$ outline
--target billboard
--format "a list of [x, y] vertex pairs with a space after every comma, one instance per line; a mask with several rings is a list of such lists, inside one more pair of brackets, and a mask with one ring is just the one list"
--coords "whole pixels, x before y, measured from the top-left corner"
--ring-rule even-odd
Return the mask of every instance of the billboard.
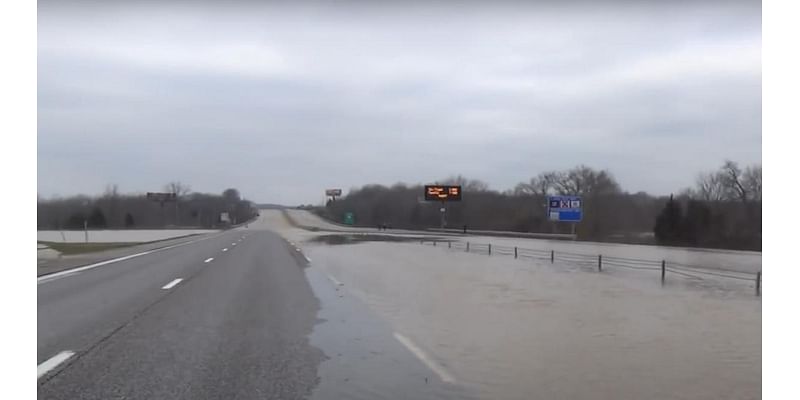
[[462, 190], [460, 185], [425, 185], [424, 188], [425, 201], [461, 201], [462, 197]]
[[548, 216], [551, 221], [580, 222], [582, 219], [582, 201], [580, 196], [549, 196], [548, 201]]
[[341, 196], [342, 192], [342, 189], [326, 189], [325, 192], [326, 196]]

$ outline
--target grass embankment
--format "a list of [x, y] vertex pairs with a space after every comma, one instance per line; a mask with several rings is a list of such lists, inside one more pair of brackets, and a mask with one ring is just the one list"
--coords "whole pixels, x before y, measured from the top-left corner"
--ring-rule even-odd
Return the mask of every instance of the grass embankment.
[[89, 243], [75, 242], [58, 242], [38, 241], [38, 243], [43, 244], [56, 251], [65, 255], [71, 255], [95, 252], [138, 245], [143, 243], [131, 242], [93, 242]]
[[65, 255], [71, 255], [89, 253], [127, 247], [149, 244], [171, 240], [187, 238], [198, 234], [190, 234], [181, 236], [173, 237], [157, 240], [145, 242], [91, 242], [87, 243], [83, 242], [63, 242], [41, 241], [37, 241], [37, 243], [46, 245], [46, 246]]

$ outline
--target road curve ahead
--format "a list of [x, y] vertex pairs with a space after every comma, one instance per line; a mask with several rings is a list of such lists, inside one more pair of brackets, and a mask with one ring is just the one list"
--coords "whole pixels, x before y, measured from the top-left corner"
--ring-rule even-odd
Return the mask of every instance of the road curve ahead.
[[315, 324], [319, 304], [303, 272], [305, 262], [302, 255], [276, 234], [265, 230], [233, 230], [196, 243], [41, 282], [38, 287], [38, 399], [295, 399], [308, 397], [318, 381], [317, 368], [326, 356], [310, 344], [308, 338]]

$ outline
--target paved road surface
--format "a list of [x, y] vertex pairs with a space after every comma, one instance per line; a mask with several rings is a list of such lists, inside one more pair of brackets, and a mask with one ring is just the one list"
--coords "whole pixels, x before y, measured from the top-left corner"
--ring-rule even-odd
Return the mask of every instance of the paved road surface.
[[[40, 278], [38, 289], [38, 399], [233, 399], [358, 398], [430, 398], [444, 398], [457, 392], [393, 336], [391, 330], [365, 311], [347, 312], [348, 300], [338, 293], [334, 285], [318, 275], [306, 276], [306, 260], [300, 251], [273, 232], [252, 228], [232, 230], [194, 243], [67, 275]], [[314, 344], [309, 342], [319, 315], [343, 322], [315, 333]], [[321, 298], [342, 303], [320, 314], [320, 303], [309, 282], [314, 283]], [[349, 318], [362, 332], [351, 330]], [[320, 370], [320, 364], [327, 361], [328, 369]]]
[[761, 371], [760, 302], [746, 282], [732, 286], [670, 275], [664, 285], [649, 271], [605, 269], [601, 272], [504, 256], [493, 257], [413, 243], [374, 242], [332, 246], [312, 239], [325, 233], [293, 228], [279, 211], [262, 213], [250, 226], [201, 237], [186, 243], [118, 261], [38, 277], [38, 393], [40, 399], [428, 399], [503, 398], [638, 399], [642, 398], [743, 399], [758, 398]]

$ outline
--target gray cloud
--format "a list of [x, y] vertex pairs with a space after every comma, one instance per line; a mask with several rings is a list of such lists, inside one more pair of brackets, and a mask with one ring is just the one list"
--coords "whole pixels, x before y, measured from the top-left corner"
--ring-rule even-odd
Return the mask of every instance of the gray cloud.
[[38, 190], [43, 195], [99, 192], [106, 183], [118, 183], [123, 191], [153, 191], [169, 180], [181, 179], [198, 190], [217, 191], [233, 185], [255, 200], [291, 203], [320, 201], [324, 187], [350, 187], [367, 183], [424, 182], [458, 173], [489, 181], [494, 188], [505, 189], [543, 170], [566, 168], [582, 163], [611, 170], [627, 190], [665, 194], [691, 184], [698, 171], [715, 168], [726, 156], [747, 163], [761, 161], [761, 63], [760, 2], [632, 5], [623, 2], [604, 5], [460, 7], [431, 6], [363, 8], [353, 5], [257, 6], [246, 2], [230, 8], [189, 6], [185, 3], [118, 5], [45, 3], [39, 10], [39, 77]]

